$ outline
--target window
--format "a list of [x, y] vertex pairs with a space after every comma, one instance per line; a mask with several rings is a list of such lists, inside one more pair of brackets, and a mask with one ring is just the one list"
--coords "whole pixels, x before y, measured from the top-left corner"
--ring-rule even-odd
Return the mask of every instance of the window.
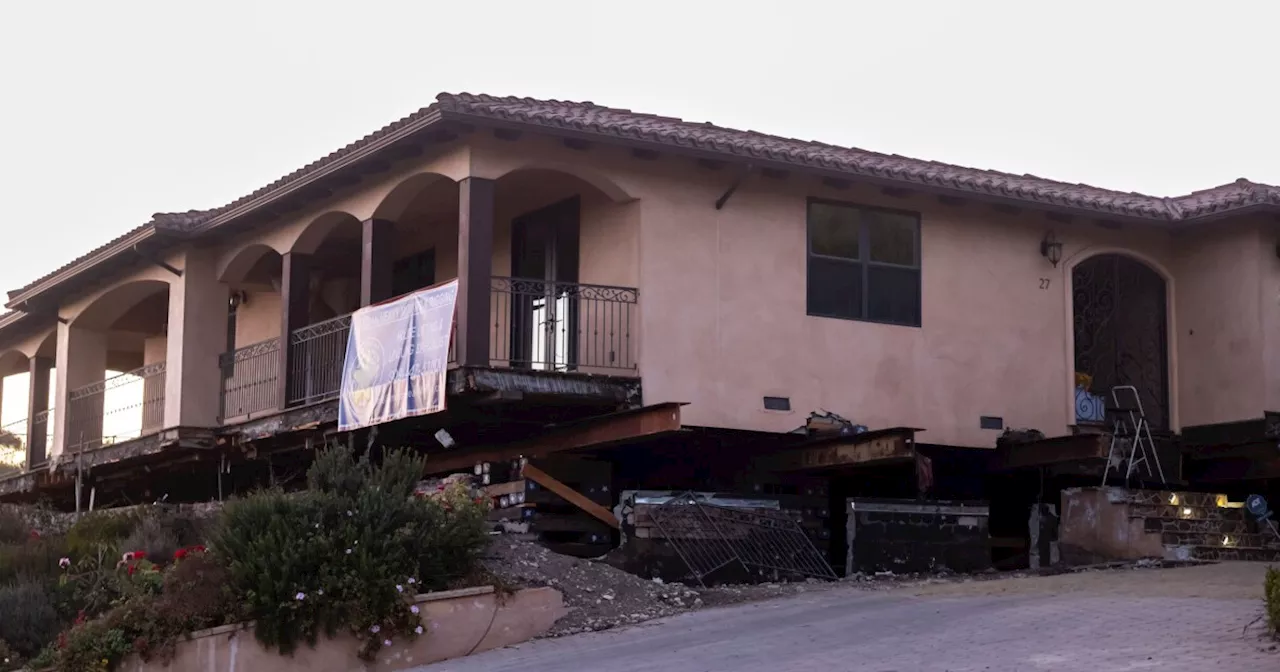
[[393, 267], [392, 296], [400, 296], [433, 285], [435, 281], [435, 250], [433, 248], [395, 261]]
[[914, 326], [921, 325], [920, 294], [919, 214], [811, 199], [808, 206], [808, 252], [807, 311], [809, 315]]

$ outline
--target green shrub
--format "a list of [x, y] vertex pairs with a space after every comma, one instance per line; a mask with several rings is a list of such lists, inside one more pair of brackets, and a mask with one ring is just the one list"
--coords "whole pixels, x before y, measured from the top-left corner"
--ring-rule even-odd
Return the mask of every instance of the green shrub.
[[61, 635], [49, 661], [53, 668], [59, 672], [87, 672], [95, 670], [111, 670], [133, 650], [133, 644], [126, 631], [118, 627], [113, 627], [104, 620], [94, 620], [74, 627]]
[[168, 660], [179, 638], [189, 632], [238, 620], [240, 616], [236, 596], [230, 587], [226, 569], [203, 552], [193, 552], [164, 572], [150, 572], [149, 563], [137, 563], [144, 569], [131, 575], [126, 570], [121, 573], [136, 582], [152, 580], [137, 578], [141, 576], [163, 577], [163, 591], [157, 592], [149, 588], [126, 594], [106, 614], [72, 628], [48, 654], [48, 665], [61, 672], [75, 672], [86, 669], [111, 669], [129, 654], [136, 653], [145, 660]]
[[13, 508], [9, 506], [0, 506], [0, 544], [19, 544], [28, 539], [31, 529], [26, 520]]
[[1265, 614], [1268, 625], [1273, 635], [1280, 636], [1280, 570], [1268, 566], [1264, 582], [1264, 596]]
[[0, 589], [0, 638], [12, 651], [25, 658], [36, 655], [44, 646], [55, 638], [61, 628], [61, 623], [53, 602], [43, 586], [37, 583], [23, 582]]
[[74, 559], [94, 555], [104, 548], [110, 549], [113, 554], [118, 553], [123, 543], [139, 524], [139, 517], [135, 512], [123, 513], [113, 513], [104, 511], [87, 513], [71, 526], [66, 535], [66, 548], [68, 555]]
[[227, 562], [233, 585], [240, 591], [259, 640], [288, 654], [302, 641], [314, 643], [320, 634], [332, 635], [345, 626], [364, 642], [360, 655], [370, 659], [388, 638], [418, 635], [420, 623], [408, 600], [423, 587], [445, 586], [452, 578], [468, 575], [487, 539], [481, 524], [484, 507], [464, 496], [453, 502], [415, 499], [411, 494], [423, 471], [423, 460], [405, 451], [387, 451], [381, 465], [373, 466], [365, 454], [357, 460], [349, 449], [339, 446], [321, 452], [308, 474], [309, 492], [289, 496], [277, 491], [262, 492], [227, 504], [214, 545]]
[[0, 546], [0, 584], [23, 580], [48, 580], [57, 576], [60, 570], [58, 561], [67, 554], [64, 538], [58, 537], [42, 537], [32, 538], [28, 537], [23, 543]]

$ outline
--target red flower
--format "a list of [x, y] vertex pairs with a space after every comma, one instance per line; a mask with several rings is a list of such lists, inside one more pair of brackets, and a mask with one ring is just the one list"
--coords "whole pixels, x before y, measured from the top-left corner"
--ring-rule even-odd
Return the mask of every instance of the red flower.
[[135, 573], [136, 567], [136, 566], [132, 564], [128, 566], [128, 575], [131, 576]]
[[138, 560], [139, 559], [145, 559], [147, 554], [144, 550], [135, 550], [134, 553], [134, 559]]
[[191, 549], [193, 551], [198, 553], [202, 553], [206, 552], [206, 547], [203, 545], [198, 545]]
[[79, 625], [84, 623], [86, 619], [86, 615], [83, 609], [80, 609], [74, 621], [74, 625]]
[[176, 562], [183, 559], [187, 556], [188, 552], [187, 548], [182, 548], [175, 551], [173, 557]]
[[37, 530], [33, 529], [30, 532], [30, 538], [33, 539], [38, 539], [42, 536], [40, 534]]

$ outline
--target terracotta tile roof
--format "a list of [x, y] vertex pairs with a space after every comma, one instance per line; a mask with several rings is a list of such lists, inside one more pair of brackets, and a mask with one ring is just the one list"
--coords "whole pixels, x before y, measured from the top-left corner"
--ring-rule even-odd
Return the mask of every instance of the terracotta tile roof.
[[860, 176], [910, 185], [1014, 199], [1091, 211], [1104, 215], [1117, 215], [1162, 220], [1175, 219], [1166, 199], [1050, 180], [1030, 175], [1019, 175], [959, 166], [746, 131], [582, 103], [465, 94], [443, 95], [437, 100], [444, 110], [456, 113], [594, 135], [716, 152], [748, 159], [765, 159], [798, 166], [844, 173], [855, 179]]
[[212, 210], [157, 214], [146, 224], [12, 293], [21, 294], [148, 229], [184, 234], [198, 234], [232, 220], [301, 183], [377, 151], [442, 119], [539, 129], [552, 133], [665, 147], [845, 175], [849, 177], [962, 196], [984, 197], [1094, 215], [1172, 223], [1187, 223], [1261, 207], [1280, 208], [1280, 187], [1242, 180], [1171, 199], [1057, 181], [1039, 177], [972, 168], [716, 126], [582, 102], [441, 93], [436, 102], [228, 204]]

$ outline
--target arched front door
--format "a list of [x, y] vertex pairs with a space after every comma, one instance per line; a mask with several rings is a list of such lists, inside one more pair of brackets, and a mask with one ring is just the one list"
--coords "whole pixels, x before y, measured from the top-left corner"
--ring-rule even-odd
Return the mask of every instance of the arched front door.
[[1166, 284], [1160, 274], [1139, 260], [1123, 254], [1104, 254], [1089, 258], [1074, 267], [1072, 274], [1072, 286], [1074, 321], [1074, 357], [1076, 372], [1089, 374], [1093, 378], [1092, 391], [1110, 401], [1111, 387], [1119, 385], [1134, 385], [1137, 389], [1148, 421], [1155, 431], [1169, 427]]

